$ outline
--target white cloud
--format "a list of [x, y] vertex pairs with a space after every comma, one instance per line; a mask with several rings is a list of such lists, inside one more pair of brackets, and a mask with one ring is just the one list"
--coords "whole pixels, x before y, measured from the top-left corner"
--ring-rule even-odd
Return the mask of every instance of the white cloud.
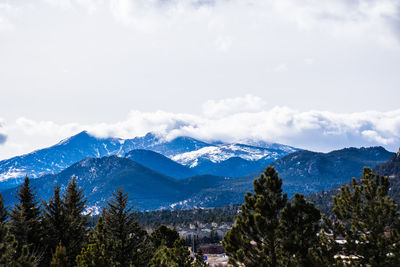
[[247, 95], [244, 97], [229, 98], [218, 100], [210, 100], [204, 103], [202, 109], [203, 107], [203, 114], [207, 117], [211, 117], [218, 118], [223, 117], [237, 113], [252, 112], [261, 110], [266, 107], [266, 102], [262, 98], [255, 96], [251, 95]]
[[314, 64], [314, 59], [310, 58], [306, 58], [305, 57], [304, 62], [306, 65], [310, 65]]
[[216, 39], [215, 43], [217, 48], [218, 49], [222, 51], [227, 51], [231, 48], [232, 44], [232, 41], [230, 37], [224, 36], [220, 36]]
[[274, 71], [279, 72], [284, 72], [288, 71], [288, 68], [286, 64], [284, 63], [280, 63], [282, 64], [278, 64], [274, 69]]
[[7, 139], [7, 135], [5, 131], [4, 130], [3, 123], [4, 125], [4, 121], [1, 117], [0, 120], [0, 146], [4, 144], [5, 142], [6, 144]]
[[[400, 117], [398, 109], [400, 54], [400, 1], [396, 0], [174, 0], [51, 0], [34, 1], [21, 0], [0, 2], [0, 80], [2, 95], [0, 99], [0, 113], [7, 121], [0, 130], [1, 135], [7, 133], [8, 139], [0, 151], [0, 158], [26, 152], [48, 145], [84, 129], [102, 136], [118, 136], [128, 138], [154, 131], [166, 133], [170, 137], [183, 134], [209, 140], [220, 139], [229, 141], [252, 137], [317, 150], [326, 150], [348, 146], [381, 144], [392, 150], [397, 150], [400, 133]], [[356, 112], [370, 109], [381, 110], [386, 112]], [[143, 112], [138, 110], [166, 110], [170, 111]], [[211, 96], [221, 99], [205, 102]], [[231, 97], [247, 94], [244, 98]]]
[[[35, 149], [49, 145], [85, 129], [96, 136], [105, 137], [110, 136], [126, 138], [141, 136], [151, 131], [163, 135], [168, 139], [178, 136], [189, 136], [207, 141], [220, 141], [233, 142], [245, 139], [253, 139], [286, 144], [310, 150], [325, 151], [351, 146], [368, 146], [381, 145], [395, 152], [400, 145], [400, 110], [385, 112], [378, 112], [374, 111], [355, 113], [337, 113], [317, 110], [304, 112], [286, 107], [276, 107], [267, 109], [263, 100], [258, 97], [247, 95], [248, 96], [227, 99], [207, 101], [204, 105], [204, 115], [196, 115], [161, 111], [149, 112], [132, 111], [126, 119], [113, 123], [78, 124], [74, 123], [64, 124], [59, 124], [49, 121], [36, 121], [23, 118], [18, 119], [14, 124], [6, 125], [6, 131], [12, 133], [12, 142], [4, 143], [4, 148], [8, 149], [10, 154], [23, 151], [27, 152], [33, 147], [28, 144], [35, 144]], [[3, 153], [3, 157], [8, 154]]]

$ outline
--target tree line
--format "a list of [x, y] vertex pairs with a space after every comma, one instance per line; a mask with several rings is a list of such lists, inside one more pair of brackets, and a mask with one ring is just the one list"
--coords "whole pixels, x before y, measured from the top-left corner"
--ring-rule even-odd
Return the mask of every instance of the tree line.
[[268, 166], [262, 175], [254, 181], [254, 194], [247, 193], [233, 227], [224, 235], [223, 244], [230, 263], [234, 266], [265, 266], [269, 267], [284, 266], [400, 266], [400, 223], [399, 214], [396, 202], [388, 196], [389, 188], [389, 181], [387, 177], [375, 174], [368, 168], [364, 168], [361, 180], [352, 179], [352, 184], [341, 187], [340, 192], [333, 197], [333, 209], [329, 218], [324, 215], [310, 202], [306, 201], [303, 195], [296, 194], [293, 201], [289, 202], [286, 194], [282, 193], [282, 182], [274, 168]]
[[198, 223], [229, 223], [229, 224], [233, 223], [235, 219], [240, 208], [240, 204], [236, 204], [228, 206], [209, 208], [200, 209], [200, 208], [185, 210], [180, 209], [172, 210], [163, 210], [145, 211], [137, 212], [136, 219], [140, 225], [151, 228], [155, 228], [161, 225], [169, 225], [173, 227], [188, 227], [192, 224]]
[[[388, 196], [389, 190], [389, 181], [387, 177], [374, 174], [369, 168], [365, 168], [360, 180], [353, 179], [351, 184], [342, 187], [339, 193], [333, 197], [333, 208], [329, 218], [323, 214], [300, 194], [296, 194], [291, 202], [282, 191], [282, 181], [273, 167], [267, 167], [260, 177], [254, 180], [254, 193], [248, 192], [232, 227], [224, 236], [222, 243], [229, 258], [229, 263], [235, 266], [264, 266], [268, 267], [283, 266], [400, 266], [400, 220], [396, 202]], [[9, 212], [0, 197], [0, 266], [176, 266], [180, 267], [199, 266], [207, 266], [200, 250], [193, 257], [185, 243], [176, 230], [160, 224], [150, 235], [138, 222], [133, 206], [129, 205], [128, 195], [121, 189], [114, 192], [111, 200], [107, 202], [94, 227], [89, 227], [89, 214], [84, 214], [86, 199], [73, 176], [62, 195], [59, 186], [55, 186], [53, 196], [46, 202], [40, 204], [27, 176], [17, 192], [18, 203]]]
[[53, 195], [48, 201], [41, 204], [37, 199], [28, 177], [26, 177], [23, 184], [19, 188], [17, 192], [18, 203], [9, 212], [4, 205], [4, 200], [0, 196], [0, 266], [76, 266], [80, 267], [125, 266], [207, 266], [200, 250], [196, 254], [195, 260], [191, 255], [184, 239], [180, 238], [177, 231], [162, 225], [149, 234], [135, 220], [136, 213], [130, 205], [127, 193], [120, 189], [113, 193], [113, 197], [104, 208], [94, 227], [89, 228], [89, 214], [84, 214], [86, 200], [74, 177], [69, 182], [65, 194], [61, 194], [59, 185], [55, 187]]

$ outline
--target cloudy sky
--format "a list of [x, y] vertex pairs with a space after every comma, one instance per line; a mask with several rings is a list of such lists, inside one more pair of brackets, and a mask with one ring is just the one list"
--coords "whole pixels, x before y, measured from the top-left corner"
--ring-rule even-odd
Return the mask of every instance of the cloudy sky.
[[312, 150], [327, 151], [348, 146], [381, 145], [395, 152], [400, 145], [400, 1], [395, 0], [38, 0], [0, 0], [0, 160], [56, 143], [61, 139], [85, 129], [99, 136], [114, 136], [129, 138], [153, 131], [164, 133], [170, 138], [183, 134], [207, 140], [235, 141], [250, 138], [283, 143]]

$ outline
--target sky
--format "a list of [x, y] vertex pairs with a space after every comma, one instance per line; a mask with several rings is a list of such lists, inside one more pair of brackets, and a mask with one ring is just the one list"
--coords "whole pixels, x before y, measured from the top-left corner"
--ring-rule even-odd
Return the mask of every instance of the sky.
[[396, 0], [36, 0], [0, 0], [0, 160], [54, 144], [63, 139], [84, 130], [101, 137], [114, 136], [128, 139], [154, 130], [170, 138], [180, 135], [187, 135], [207, 141], [237, 142], [247, 138], [281, 143], [316, 151], [327, 151], [352, 146], [370, 146], [381, 145], [392, 151], [397, 151], [400, 145], [400, 1]]

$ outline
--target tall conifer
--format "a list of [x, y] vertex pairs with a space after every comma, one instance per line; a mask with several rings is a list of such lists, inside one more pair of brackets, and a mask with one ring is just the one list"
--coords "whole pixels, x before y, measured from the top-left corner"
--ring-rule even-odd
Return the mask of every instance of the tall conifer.
[[4, 202], [4, 200], [1, 193], [0, 194], [0, 223], [1, 223], [5, 222], [8, 218], [8, 216], [7, 207], [5, 207]]
[[388, 196], [390, 182], [389, 184], [389, 178], [375, 174], [368, 168], [364, 168], [360, 183], [353, 178], [352, 184], [341, 188], [341, 192], [334, 197], [334, 207], [333, 211], [336, 221], [334, 228], [335, 235], [340, 235], [344, 237], [346, 241], [343, 247], [342, 253], [348, 257], [353, 264], [363, 266], [400, 266], [400, 215], [396, 202]]
[[10, 266], [12, 260], [15, 256], [16, 251], [17, 247], [17, 242], [12, 234], [10, 233], [9, 228], [7, 224], [3, 222], [4, 223], [0, 223], [0, 266]]
[[56, 248], [60, 242], [65, 245], [66, 241], [66, 231], [67, 233], [66, 224], [66, 211], [64, 203], [60, 196], [60, 187], [56, 186], [52, 197], [49, 201], [44, 203], [45, 208], [44, 217], [44, 221], [46, 237], [45, 237], [47, 248], [46, 257], [47, 262], [50, 261], [52, 253], [55, 253]]
[[105, 219], [105, 224], [107, 231], [108, 240], [114, 245], [110, 248], [112, 260], [117, 264], [123, 266], [127, 266], [131, 265], [140, 266], [144, 264], [142, 261], [148, 262], [148, 259], [143, 259], [143, 256], [146, 252], [146, 243], [149, 243], [148, 237], [146, 231], [139, 226], [135, 219], [135, 213], [133, 210], [133, 206], [129, 206], [128, 196], [121, 188], [117, 192], [113, 193], [113, 199], [107, 203], [108, 207], [103, 215]]
[[75, 263], [75, 259], [78, 254], [80, 254], [82, 247], [84, 247], [87, 239], [87, 235], [88, 215], [82, 215], [86, 207], [85, 204], [87, 200], [84, 197], [82, 189], [78, 187], [75, 177], [72, 177], [68, 184], [66, 189], [66, 193], [63, 195], [64, 199], [65, 211], [65, 242], [63, 244], [66, 248], [70, 263], [71, 266]]
[[287, 200], [286, 194], [282, 194], [282, 182], [274, 168], [269, 166], [259, 178], [254, 180], [254, 196], [249, 191], [245, 196], [245, 203], [242, 205], [241, 210], [236, 219], [234, 226], [224, 236], [223, 243], [226, 253], [229, 257], [229, 262], [235, 266], [242, 264], [248, 267], [256, 267], [261, 266], [274, 267], [278, 265], [280, 249], [279, 218], [279, 214], [282, 208], [285, 207]]
[[319, 210], [315, 208], [313, 203], [307, 202], [302, 194], [295, 194], [293, 204], [288, 203], [286, 207], [282, 210], [280, 218], [280, 223], [283, 255], [284, 253], [286, 255], [285, 262], [290, 263], [294, 266], [301, 266], [305, 267], [313, 265], [313, 258], [308, 251], [316, 249], [318, 242], [318, 234], [320, 230], [320, 223], [321, 215]]
[[42, 254], [41, 248], [40, 246], [42, 242], [42, 233], [41, 210], [39, 202], [36, 198], [36, 195], [31, 185], [28, 177], [25, 177], [24, 183], [19, 188], [17, 192], [17, 198], [20, 202], [15, 205], [10, 215], [11, 219], [11, 231], [18, 243], [18, 251], [21, 252], [23, 246], [26, 245], [29, 253], [34, 253], [37, 255]]

